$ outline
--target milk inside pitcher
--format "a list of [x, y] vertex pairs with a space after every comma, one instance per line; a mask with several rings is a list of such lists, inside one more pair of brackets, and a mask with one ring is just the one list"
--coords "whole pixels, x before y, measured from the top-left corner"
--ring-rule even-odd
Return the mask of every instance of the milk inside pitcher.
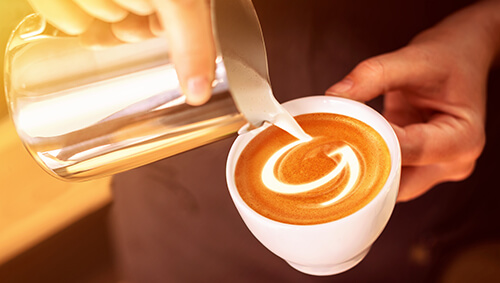
[[136, 43], [95, 50], [82, 46], [77, 37], [63, 36], [36, 13], [26, 17], [13, 32], [7, 47], [5, 59], [5, 84], [9, 110], [19, 136], [27, 149], [37, 162], [51, 175], [64, 180], [84, 180], [117, 173], [156, 161], [167, 157], [220, 139], [235, 132], [246, 122], [235, 106], [230, 93], [223, 61], [218, 57], [212, 96], [208, 103], [197, 107], [186, 105], [174, 67], [168, 55], [168, 42], [163, 38], [156, 38]]

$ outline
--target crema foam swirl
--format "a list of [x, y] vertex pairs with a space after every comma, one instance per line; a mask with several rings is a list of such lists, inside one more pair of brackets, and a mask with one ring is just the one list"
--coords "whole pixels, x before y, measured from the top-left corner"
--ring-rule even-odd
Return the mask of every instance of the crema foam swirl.
[[338, 155], [341, 157], [340, 162], [329, 172], [324, 176], [312, 182], [300, 184], [291, 184], [285, 183], [278, 179], [274, 173], [274, 169], [279, 159], [293, 148], [310, 141], [298, 140], [300, 141], [293, 142], [281, 148], [269, 158], [262, 170], [262, 182], [268, 189], [277, 193], [286, 194], [296, 194], [308, 192], [323, 186], [340, 175], [347, 165], [350, 171], [347, 182], [339, 194], [331, 199], [321, 203], [321, 205], [330, 205], [340, 200], [351, 192], [358, 179], [360, 172], [360, 163], [355, 153], [349, 145], [345, 145], [331, 152], [327, 153], [328, 158]]
[[389, 151], [382, 137], [372, 128], [363, 122], [346, 116], [326, 113], [313, 113], [294, 117], [303, 129], [313, 138], [309, 141], [298, 140], [284, 131], [274, 126], [269, 127], [258, 134], [248, 143], [240, 155], [235, 168], [235, 184], [242, 199], [256, 212], [268, 218], [285, 223], [304, 225], [320, 224], [342, 218], [355, 212], [372, 200], [380, 191], [388, 177], [391, 163]]

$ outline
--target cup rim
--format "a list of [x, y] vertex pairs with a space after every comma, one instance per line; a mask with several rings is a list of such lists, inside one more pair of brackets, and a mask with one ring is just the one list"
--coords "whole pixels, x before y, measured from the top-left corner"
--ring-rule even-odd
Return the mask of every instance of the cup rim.
[[[384, 140], [389, 149], [391, 157], [391, 169], [386, 181], [380, 192], [367, 204], [358, 210], [342, 218], [323, 223], [313, 224], [294, 224], [277, 221], [266, 217], [254, 210], [243, 200], [236, 187], [234, 173], [237, 161], [244, 147], [238, 152], [238, 148], [241, 143], [248, 144], [253, 138], [270, 125], [269, 123], [251, 131], [239, 134], [231, 146], [226, 163], [226, 182], [232, 199], [238, 209], [243, 209], [248, 212], [253, 216], [263, 221], [287, 228], [301, 227], [318, 228], [335, 223], [342, 223], [355, 216], [362, 214], [376, 204], [378, 200], [388, 194], [392, 184], [399, 175], [401, 167], [401, 151], [399, 141], [390, 123], [378, 112], [366, 104], [347, 98], [319, 95], [298, 98], [288, 101], [282, 104], [293, 115], [292, 111], [288, 108], [294, 105], [297, 105], [305, 101], [319, 101], [319, 103], [331, 103], [343, 105], [347, 104], [351, 107], [362, 109], [368, 112], [370, 116], [376, 117], [381, 123], [379, 127], [384, 127], [389, 131], [385, 136], [377, 130]], [[310, 111], [297, 114], [318, 113], [327, 111]], [[342, 111], [334, 111], [326, 113], [332, 113], [337, 114]], [[354, 118], [368, 124], [366, 121], [353, 117]], [[249, 126], [247, 124], [242, 127], [242, 130]]]

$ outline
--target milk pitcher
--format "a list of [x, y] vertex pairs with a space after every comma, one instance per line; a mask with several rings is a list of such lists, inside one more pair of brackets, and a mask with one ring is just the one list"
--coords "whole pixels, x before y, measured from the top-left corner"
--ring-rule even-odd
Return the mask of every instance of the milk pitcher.
[[167, 55], [168, 43], [164, 38], [156, 38], [142, 42], [95, 50], [81, 46], [78, 38], [61, 35], [40, 16], [33, 14], [24, 19], [13, 32], [7, 47], [5, 61], [5, 84], [9, 110], [19, 136], [29, 152], [45, 171], [58, 178], [65, 180], [84, 180], [122, 172], [205, 144], [220, 139], [237, 131], [246, 122], [234, 104], [228, 85], [225, 68], [221, 59], [217, 58], [212, 97], [208, 103], [194, 107], [186, 104], [172, 63]]

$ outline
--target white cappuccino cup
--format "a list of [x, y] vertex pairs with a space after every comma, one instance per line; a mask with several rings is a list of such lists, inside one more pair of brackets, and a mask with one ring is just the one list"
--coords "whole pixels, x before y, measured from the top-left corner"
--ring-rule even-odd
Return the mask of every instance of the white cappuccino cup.
[[287, 262], [296, 269], [307, 274], [316, 275], [331, 275], [340, 273], [353, 267], [363, 259], [386, 225], [394, 208], [398, 192], [401, 172], [401, 155], [399, 142], [390, 124], [376, 111], [362, 103], [343, 98], [324, 96], [311, 96], [293, 100], [282, 104], [293, 116], [309, 113], [329, 113], [345, 115], [361, 121], [369, 125], [381, 135], [388, 147], [391, 160], [391, 166], [389, 175], [383, 187], [373, 200], [357, 211], [345, 217], [327, 223], [308, 225], [300, 225], [278, 222], [265, 217], [250, 208], [241, 197], [235, 183], [235, 168], [240, 155], [249, 142], [265, 128], [265, 126], [239, 135], [232, 146], [227, 159], [226, 176], [229, 192], [238, 211], [248, 228], [261, 243], [272, 252]]

